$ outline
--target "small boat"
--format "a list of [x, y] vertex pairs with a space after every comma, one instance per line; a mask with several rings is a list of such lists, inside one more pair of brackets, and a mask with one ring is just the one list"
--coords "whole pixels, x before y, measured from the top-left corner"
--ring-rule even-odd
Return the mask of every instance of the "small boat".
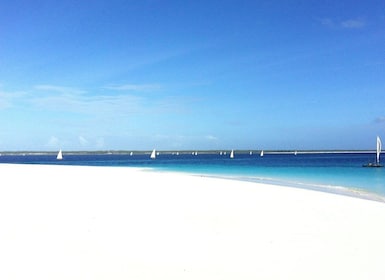
[[156, 157], [156, 151], [154, 148], [150, 156], [151, 159], [155, 159]]
[[230, 157], [231, 159], [234, 158], [234, 150], [231, 150]]
[[379, 136], [377, 136], [376, 151], [376, 162], [372, 163], [364, 164], [363, 167], [382, 167], [384, 166], [380, 164], [380, 160], [381, 148], [382, 145], [381, 140]]
[[264, 156], [264, 152], [263, 149], [260, 153], [260, 156], [263, 157]]
[[57, 155], [56, 159], [58, 160], [62, 160], [63, 158], [62, 154], [62, 150], [60, 149]]

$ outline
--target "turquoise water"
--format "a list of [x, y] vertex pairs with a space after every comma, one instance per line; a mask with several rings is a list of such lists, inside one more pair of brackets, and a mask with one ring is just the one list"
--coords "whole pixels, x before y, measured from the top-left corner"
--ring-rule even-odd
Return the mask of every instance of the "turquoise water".
[[385, 168], [365, 168], [361, 166], [374, 160], [374, 153], [311, 153], [301, 154], [271, 154], [267, 153], [262, 157], [256, 154], [242, 153], [236, 153], [235, 158], [230, 160], [229, 155], [219, 155], [219, 153], [199, 153], [195, 155], [188, 153], [173, 154], [161, 152], [155, 160], [149, 159], [149, 153], [119, 154], [64, 154], [64, 160], [56, 161], [56, 155], [51, 154], [37, 155], [4, 155], [0, 157], [0, 162], [7, 163], [46, 164], [77, 165], [104, 166], [135, 167], [150, 168], [161, 171], [169, 171], [184, 172], [209, 176], [218, 176], [259, 182], [276, 183], [283, 185], [354, 195], [377, 199], [378, 197], [385, 198]]

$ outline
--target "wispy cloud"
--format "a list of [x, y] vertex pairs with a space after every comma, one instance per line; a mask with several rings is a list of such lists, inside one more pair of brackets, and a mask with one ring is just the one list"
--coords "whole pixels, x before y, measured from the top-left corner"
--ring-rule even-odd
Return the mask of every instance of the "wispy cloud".
[[91, 141], [87, 138], [85, 138], [85, 137], [81, 135], [77, 137], [77, 142], [75, 138], [71, 140], [71, 136], [70, 138], [66, 137], [63, 139], [59, 139], [59, 138], [55, 136], [51, 136], [47, 141], [45, 145], [45, 147], [49, 148], [50, 149], [57, 149], [71, 145], [71, 141], [73, 143], [77, 143], [79, 144], [74, 146], [85, 148], [85, 147], [92, 148], [103, 148], [105, 145], [104, 138], [100, 137], [96, 137], [96, 138], [91, 136]]
[[8, 92], [0, 90], [0, 109], [13, 108], [16, 110], [25, 108], [47, 113], [51, 112], [60, 113], [72, 113], [98, 117], [116, 116], [128, 116], [134, 114], [147, 114], [151, 115], [172, 113], [179, 114], [183, 114], [189, 112], [190, 104], [194, 102], [200, 102], [188, 96], [163, 94], [154, 99], [140, 93], [140, 91], [154, 91], [162, 88], [162, 86], [155, 84], [128, 84], [117, 86], [109, 87], [113, 92], [106, 92], [106, 87], [101, 87], [91, 92], [75, 87], [67, 87], [50, 84], [39, 84], [20, 92]]
[[11, 95], [10, 97], [7, 93], [1, 92], [0, 93], [0, 109], [4, 109], [7, 108], [11, 106]]
[[385, 116], [380, 116], [382, 117], [378, 117], [373, 121], [376, 123], [385, 123]]
[[332, 28], [352, 29], [360, 29], [366, 26], [366, 21], [362, 19], [350, 19], [339, 21], [334, 20], [330, 18], [323, 18], [319, 20], [321, 24], [327, 27]]
[[152, 91], [161, 89], [161, 86], [157, 84], [125, 84], [123, 85], [109, 86], [103, 87], [106, 89], [120, 91]]
[[344, 21], [340, 23], [340, 24], [342, 28], [353, 29], [358, 29], [364, 27], [366, 24], [363, 20], [359, 19], [350, 19], [345, 21]]
[[65, 94], [82, 94], [86, 93], [86, 91], [79, 89], [70, 87], [66, 87], [53, 85], [46, 85], [42, 84], [44, 85], [38, 85], [34, 86], [34, 89], [41, 91], [45, 91], [58, 93]]
[[79, 136], [78, 139], [81, 146], [86, 146], [90, 143], [89, 142], [85, 137], [81, 136]]
[[105, 92], [106, 87], [101, 87], [93, 92], [88, 92], [84, 90], [76, 88], [51, 85], [37, 85], [33, 87], [33, 90], [29, 91], [24, 100], [30, 107], [45, 111], [66, 112], [85, 114], [92, 116], [126, 116], [138, 113], [152, 115], [156, 114], [175, 113], [179, 114], [186, 113], [189, 103], [196, 102], [189, 97], [168, 94], [159, 96], [155, 99], [149, 97], [141, 94], [140, 91], [153, 91], [163, 88], [159, 85], [153, 84], [127, 84], [118, 86], [107, 87], [115, 92]]
[[0, 110], [3, 109], [9, 108], [13, 106], [14, 102], [16, 102], [24, 97], [27, 94], [24, 92], [12, 92], [2, 91], [0, 88]]
[[212, 135], [207, 135], [205, 138], [208, 140], [213, 141], [217, 141], [218, 139], [218, 138]]
[[324, 18], [319, 20], [322, 25], [329, 27], [334, 27], [335, 24], [332, 19], [328, 18]]
[[32, 106], [46, 110], [63, 111], [101, 115], [107, 113], [112, 113], [116, 114], [137, 111], [140, 106], [141, 98], [131, 95], [124, 94], [106, 95], [100, 95], [90, 94], [83, 90], [75, 88], [50, 85], [38, 85], [34, 87], [34, 92], [29, 95], [28, 101]]

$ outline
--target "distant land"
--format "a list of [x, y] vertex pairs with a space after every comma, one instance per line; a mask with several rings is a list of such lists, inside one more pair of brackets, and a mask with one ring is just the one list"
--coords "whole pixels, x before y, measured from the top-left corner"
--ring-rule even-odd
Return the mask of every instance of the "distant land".
[[[269, 154], [312, 154], [342, 153], [372, 153], [376, 151], [372, 150], [264, 150], [264, 155]], [[67, 155], [130, 155], [132, 152], [132, 155], [143, 155], [150, 154], [152, 150], [110, 150], [88, 151], [68, 151], [62, 150]], [[168, 154], [172, 155], [177, 153], [181, 155], [196, 153], [199, 154], [211, 154], [230, 153], [231, 149], [225, 149], [221, 150], [156, 150], [160, 154]], [[23, 156], [24, 155], [56, 155], [58, 151], [1, 151], [0, 156], [13, 155]], [[249, 149], [251, 150], [238, 150], [234, 149], [234, 154], [250, 154], [250, 151], [257, 156], [262, 150]]]

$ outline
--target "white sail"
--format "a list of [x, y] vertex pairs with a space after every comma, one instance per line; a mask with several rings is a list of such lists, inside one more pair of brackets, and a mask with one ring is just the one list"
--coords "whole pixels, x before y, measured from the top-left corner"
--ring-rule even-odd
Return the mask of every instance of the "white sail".
[[377, 164], [381, 163], [380, 162], [381, 145], [382, 146], [381, 140], [379, 136], [377, 136], [377, 152], [376, 150]]
[[262, 150], [260, 154], [261, 157], [265, 156], [264, 155], [264, 151]]
[[62, 160], [63, 158], [62, 154], [62, 150], [59, 150], [59, 151], [56, 158], [58, 160]]
[[231, 150], [230, 157], [230, 158], [234, 158], [234, 150]]
[[150, 157], [151, 159], [155, 159], [156, 157], [156, 150], [154, 149], [151, 154]]

